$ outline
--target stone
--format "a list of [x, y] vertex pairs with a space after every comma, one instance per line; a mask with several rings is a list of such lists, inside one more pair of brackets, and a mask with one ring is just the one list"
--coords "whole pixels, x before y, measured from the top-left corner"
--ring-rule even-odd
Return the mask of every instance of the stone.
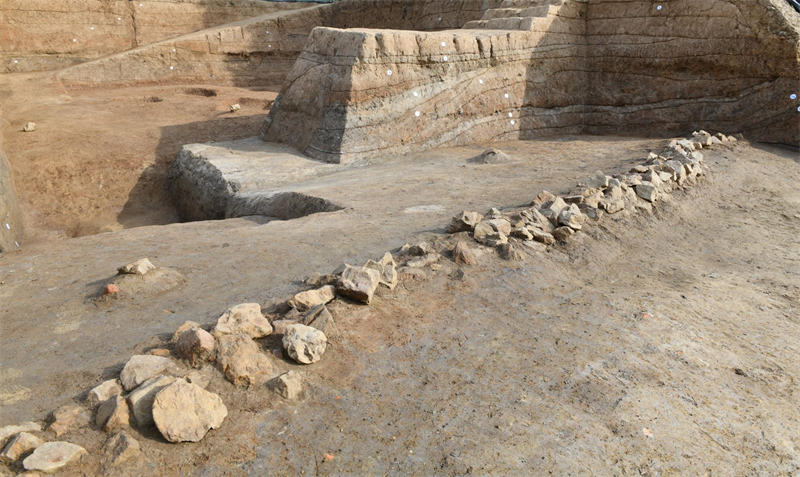
[[102, 295], [106, 296], [107, 295], [113, 295], [119, 292], [120, 290], [118, 286], [114, 284], [107, 284], [103, 287], [102, 294]]
[[587, 218], [594, 220], [599, 220], [603, 217], [604, 213], [598, 206], [594, 206], [584, 203], [578, 206], [581, 213]]
[[637, 196], [649, 202], [653, 202], [657, 200], [658, 192], [656, 187], [651, 183], [643, 181], [641, 184], [636, 186], [635, 189]]
[[403, 279], [407, 279], [417, 281], [423, 281], [429, 279], [428, 273], [421, 269], [406, 267], [402, 267], [398, 269], [399, 276]]
[[125, 391], [131, 391], [136, 388], [144, 382], [156, 375], [166, 371], [176, 370], [175, 364], [168, 358], [149, 355], [135, 355], [127, 362], [120, 375], [120, 381]]
[[78, 460], [88, 452], [85, 449], [79, 446], [66, 442], [55, 441], [45, 443], [36, 448], [32, 454], [23, 460], [23, 465], [26, 470], [39, 471], [47, 473], [51, 473], [64, 467], [70, 463]]
[[547, 191], [543, 191], [539, 194], [538, 194], [530, 204], [530, 205], [535, 207], [537, 206], [541, 206], [545, 204], [553, 201], [558, 197], [553, 194]]
[[314, 273], [305, 280], [304, 283], [315, 288], [318, 288], [327, 285], [334, 285], [338, 280], [339, 276], [335, 274], [330, 274], [322, 275], [318, 273]]
[[473, 237], [477, 242], [482, 242], [488, 234], [494, 233], [494, 228], [486, 222], [480, 222], [474, 229], [473, 233]]
[[294, 296], [294, 300], [295, 306], [298, 311], [302, 312], [321, 304], [327, 304], [335, 298], [336, 294], [335, 287], [331, 285], [327, 285], [318, 289], [305, 291], [298, 293]]
[[432, 264], [440, 260], [440, 255], [434, 252], [421, 257], [417, 257], [407, 262], [405, 266], [412, 268], [422, 268]]
[[555, 239], [551, 233], [546, 232], [533, 228], [529, 228], [534, 241], [542, 243], [546, 245], [551, 245], [555, 243]]
[[216, 324], [212, 334], [216, 338], [226, 334], [243, 333], [255, 339], [265, 337], [272, 333], [272, 328], [269, 322], [262, 314], [260, 305], [257, 303], [246, 303], [234, 306], [221, 315]]
[[214, 354], [216, 342], [213, 336], [206, 331], [200, 328], [193, 328], [183, 333], [176, 344], [176, 352], [178, 356], [189, 361], [191, 367], [198, 367], [206, 362], [214, 359]]
[[130, 425], [130, 415], [128, 405], [125, 399], [120, 395], [115, 395], [100, 405], [97, 411], [95, 419], [95, 424], [100, 428], [107, 432], [116, 430], [122, 427]]
[[27, 432], [20, 432], [10, 439], [0, 454], [0, 461], [7, 463], [16, 462], [25, 455], [31, 452], [44, 443], [44, 441], [36, 436]]
[[453, 258], [455, 263], [462, 265], [473, 265], [477, 264], [477, 259], [474, 253], [470, 249], [464, 242], [458, 242], [453, 250]]
[[686, 139], [680, 139], [682, 140], [678, 140], [677, 145], [681, 147], [688, 152], [694, 151], [695, 150], [695, 146], [693, 141]]
[[210, 382], [213, 377], [214, 369], [210, 366], [206, 366], [200, 370], [194, 370], [187, 374], [184, 378], [187, 382], [194, 384], [204, 389], [207, 388]]
[[218, 341], [217, 365], [231, 383], [238, 386], [249, 386], [265, 382], [272, 376], [274, 371], [272, 363], [266, 355], [262, 353], [258, 345], [247, 335], [243, 334], [223, 335]]
[[717, 137], [710, 137], [711, 145], [715, 145], [722, 144], [722, 140]]
[[625, 201], [621, 199], [607, 199], [600, 202], [600, 208], [604, 210], [610, 214], [614, 214], [625, 209]]
[[[621, 186], [614, 185], [610, 185], [605, 192], [605, 199], [614, 200], [621, 199], [623, 196], [623, 191]], [[599, 206], [599, 201], [598, 204]]]
[[54, 432], [57, 438], [71, 431], [89, 424], [90, 420], [90, 414], [84, 407], [72, 404], [63, 406], [56, 410], [51, 415], [51, 423], [48, 427], [48, 430]]
[[141, 455], [140, 446], [137, 440], [133, 438], [125, 431], [120, 431], [109, 438], [105, 443], [103, 447], [104, 453], [108, 456], [109, 462], [112, 466], [117, 466]]
[[463, 211], [452, 217], [451, 222], [448, 228], [448, 233], [456, 233], [464, 231], [471, 231], [484, 217], [476, 212]]
[[435, 252], [435, 251], [429, 242], [422, 242], [415, 245], [410, 246], [408, 250], [408, 254], [415, 256], [423, 256]]
[[635, 186], [641, 183], [642, 180], [641, 175], [637, 174], [629, 174], [631, 175], [627, 175], [624, 179], [625, 184], [629, 186]]
[[347, 265], [341, 276], [337, 286], [337, 292], [341, 295], [368, 304], [371, 302], [375, 291], [379, 285], [381, 277], [378, 271], [362, 267], [354, 267]]
[[104, 382], [90, 390], [86, 398], [87, 404], [92, 408], [106, 401], [116, 395], [122, 394], [123, 390], [118, 380], [114, 379], [104, 381]]
[[718, 132], [715, 136], [717, 138], [721, 141], [723, 142], [727, 142], [728, 141], [728, 137], [722, 133]]
[[234, 104], [230, 105], [229, 109], [231, 113], [233, 113], [238, 111], [242, 108], [241, 107], [239, 103]]
[[281, 396], [285, 399], [294, 400], [298, 399], [302, 393], [302, 379], [299, 373], [295, 371], [290, 371], [277, 377], [269, 383], [269, 387], [277, 394]]
[[629, 172], [634, 173], [644, 173], [648, 171], [650, 169], [646, 166], [642, 165], [634, 165], [629, 171]]
[[32, 422], [25, 422], [18, 425], [9, 425], [0, 428], [0, 447], [3, 447], [12, 436], [22, 432], [37, 432], [42, 430], [42, 428], [38, 423]]
[[170, 341], [172, 343], [176, 343], [182, 334], [186, 331], [196, 328], [200, 328], [199, 324], [193, 321], [185, 321], [175, 332], [172, 337]]
[[526, 223], [539, 228], [545, 232], [551, 232], [555, 228], [552, 222], [546, 217], [536, 208], [530, 210], [528, 214], [530, 218]]
[[172, 354], [170, 350], [165, 348], [155, 348], [148, 351], [148, 355], [158, 356], [161, 357], [171, 357]]
[[[370, 269], [377, 271], [380, 275], [379, 284], [384, 286], [392, 290], [395, 288], [398, 282], [398, 277], [393, 258], [391, 258], [391, 254], [387, 253], [389, 262], [385, 263], [377, 262], [373, 260], [368, 260], [364, 267]], [[382, 260], [386, 259], [385, 255]]]
[[657, 172], [651, 170], [644, 174], [642, 174], [642, 182], [648, 182], [657, 188], [662, 186], [662, 181], [660, 177]]
[[509, 243], [498, 245], [497, 249], [499, 254], [503, 259], [511, 261], [517, 261], [523, 258], [522, 254], [516, 248], [513, 244]]
[[662, 167], [662, 170], [671, 174], [673, 180], [682, 185], [685, 180], [686, 176], [686, 172], [683, 166], [679, 161], [675, 160], [667, 160]]
[[32, 122], [29, 122], [24, 125], [22, 130], [25, 132], [31, 132], [35, 131], [36, 127], [36, 123]]
[[663, 171], [659, 171], [658, 174], [659, 179], [663, 182], [667, 182], [672, 180], [673, 179], [673, 175], [669, 172]]
[[570, 227], [566, 226], [562, 226], [555, 229], [552, 235], [556, 240], [560, 241], [564, 241], [573, 235], [576, 232]]
[[319, 305], [309, 311], [303, 319], [303, 324], [317, 329], [323, 332], [326, 337], [332, 337], [337, 334], [336, 325], [331, 314], [325, 305]]
[[205, 390], [200, 387], [182, 380], [178, 380], [163, 389], [157, 394], [153, 403], [152, 413], [156, 426], [166, 440], [173, 443], [182, 442], [199, 442], [210, 429], [216, 429], [220, 427], [228, 413], [227, 409], [222, 400], [218, 395]]
[[136, 424], [139, 428], [144, 428], [153, 425], [152, 408], [152, 404], [155, 397], [159, 391], [175, 381], [176, 377], [164, 376], [159, 375], [154, 377], [143, 383], [126, 398], [134, 417]]
[[[593, 207], [597, 207], [600, 200], [604, 199], [604, 193], [597, 189], [586, 189], [581, 195], [582, 200], [579, 205], [587, 205]], [[609, 187], [612, 187], [612, 181], [615, 182], [617, 187], [619, 186], [619, 181], [616, 179], [609, 178]]]
[[150, 271], [156, 268], [147, 258], [143, 258], [136, 261], [118, 268], [118, 273], [123, 274], [145, 275]]
[[494, 231], [499, 232], [507, 236], [511, 234], [512, 227], [509, 221], [503, 218], [494, 218], [484, 222], [491, 226]]
[[[283, 319], [279, 320], [272, 321], [273, 331], [273, 335], [281, 335], [285, 334], [286, 328], [290, 325], [298, 323], [301, 320], [297, 319]], [[303, 317], [298, 314], [297, 318], [301, 318]]]
[[297, 362], [303, 364], [311, 364], [320, 360], [327, 347], [327, 338], [323, 332], [315, 328], [308, 326], [299, 324], [295, 324], [288, 327], [282, 341], [283, 346], [289, 356]]
[[605, 189], [608, 185], [608, 181], [609, 177], [605, 175], [602, 171], [598, 170], [591, 176], [583, 180], [582, 183], [587, 187], [598, 189]]
[[563, 210], [558, 217], [558, 224], [562, 226], [567, 226], [575, 230], [580, 230], [586, 219], [586, 217], [575, 204], [571, 204], [569, 208]]
[[569, 206], [564, 200], [559, 197], [558, 196], [555, 200], [547, 204], [540, 210], [541, 214], [554, 224], [556, 224], [558, 215], [565, 209]]
[[487, 215], [487, 219], [499, 219], [503, 217], [503, 215], [501, 211], [495, 207], [493, 207], [488, 211]]

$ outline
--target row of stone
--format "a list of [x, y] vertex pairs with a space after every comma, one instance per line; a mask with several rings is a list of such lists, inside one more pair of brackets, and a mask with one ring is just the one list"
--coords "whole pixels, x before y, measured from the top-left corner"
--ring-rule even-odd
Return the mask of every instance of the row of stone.
[[[587, 220], [600, 220], [604, 214], [616, 214], [631, 206], [642, 208], [651, 208], [653, 203], [676, 188], [695, 184], [698, 178], [705, 174], [701, 149], [726, 142], [735, 142], [736, 138], [722, 134], [712, 135], [704, 131], [696, 131], [689, 139], [677, 139], [670, 142], [663, 155], [651, 153], [643, 164], [634, 166], [626, 173], [609, 176], [599, 171], [581, 182], [570, 195], [558, 196], [544, 191], [533, 200], [530, 207], [514, 213], [506, 214], [494, 208], [485, 216], [475, 212], [464, 211], [453, 217], [448, 229], [449, 233], [469, 232], [478, 243], [497, 249], [504, 258], [519, 258], [520, 254], [511, 242], [518, 241], [533, 248], [536, 242], [546, 247], [567, 239], [582, 229]], [[467, 263], [472, 261], [468, 247], [462, 245], [453, 253], [456, 262]]]

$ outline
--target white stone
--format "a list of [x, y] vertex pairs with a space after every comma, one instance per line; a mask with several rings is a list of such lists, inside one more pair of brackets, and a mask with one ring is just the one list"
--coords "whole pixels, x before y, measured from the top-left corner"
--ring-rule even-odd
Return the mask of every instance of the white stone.
[[120, 375], [120, 380], [123, 387], [126, 391], [131, 391], [147, 380], [158, 374], [168, 370], [176, 368], [173, 362], [168, 358], [150, 355], [135, 355], [127, 362]]
[[66, 442], [48, 442], [41, 445], [29, 456], [23, 461], [23, 465], [26, 470], [39, 471], [47, 473], [53, 472], [62, 468], [71, 462], [79, 459], [88, 452], [85, 449], [79, 446]]
[[229, 309], [219, 318], [212, 334], [216, 339], [225, 334], [242, 333], [246, 334], [252, 338], [261, 338], [267, 336], [272, 333], [272, 327], [267, 319], [262, 315], [259, 303], [245, 303], [233, 307]]
[[227, 409], [219, 396], [183, 380], [178, 380], [160, 391], [154, 400], [152, 412], [157, 427], [165, 439], [171, 442], [199, 442], [210, 429], [215, 429], [220, 427], [228, 413]]
[[145, 275], [150, 271], [156, 268], [147, 258], [143, 258], [136, 261], [123, 266], [118, 268], [118, 273], [122, 274], [126, 274]]
[[302, 364], [311, 364], [319, 361], [327, 346], [327, 338], [323, 332], [315, 328], [300, 324], [295, 324], [288, 327], [282, 341], [284, 348], [292, 359]]

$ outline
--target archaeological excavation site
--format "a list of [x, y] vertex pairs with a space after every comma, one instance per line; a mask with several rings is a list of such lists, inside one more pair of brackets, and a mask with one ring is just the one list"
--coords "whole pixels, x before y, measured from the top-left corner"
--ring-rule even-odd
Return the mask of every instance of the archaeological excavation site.
[[796, 0], [327, 0], [323, 2], [247, 0], [0, 0], [0, 477], [483, 476], [800, 477], [800, 3]]

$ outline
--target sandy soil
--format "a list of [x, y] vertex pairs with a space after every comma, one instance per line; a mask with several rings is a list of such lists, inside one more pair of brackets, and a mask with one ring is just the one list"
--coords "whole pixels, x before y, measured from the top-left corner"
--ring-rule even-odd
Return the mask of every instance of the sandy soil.
[[[3, 75], [0, 88], [6, 122], [3, 126], [4, 147], [13, 168], [25, 217], [26, 243], [57, 238], [81, 236], [139, 226], [172, 223], [179, 220], [166, 191], [166, 168], [184, 143], [233, 140], [255, 135], [280, 87], [246, 88], [194, 85], [80, 90], [64, 90], [48, 73], [38, 74]], [[30, 120], [37, 124], [36, 132], [22, 133], [22, 126]], [[241, 110], [232, 115], [228, 108], [235, 103], [241, 104]]]
[[[332, 310], [342, 332], [320, 363], [305, 368], [275, 359], [280, 368], [302, 371], [309, 391], [301, 402], [285, 402], [263, 389], [236, 390], [217, 377], [210, 388], [222, 396], [231, 412], [225, 424], [199, 444], [169, 445], [153, 432], [137, 433], [146, 458], [132, 466], [107, 472], [102, 469], [102, 433], [87, 429], [65, 436], [90, 450], [90, 456], [63, 475], [415, 475], [800, 475], [800, 407], [798, 401], [800, 310], [800, 162], [792, 152], [741, 144], [705, 155], [712, 172], [705, 183], [649, 212], [611, 218], [588, 228], [568, 245], [512, 263], [488, 253], [459, 280], [451, 261], [425, 281], [404, 281], [395, 293], [382, 293], [369, 308], [339, 301]], [[28, 399], [4, 402], [0, 425], [40, 417], [117, 371], [127, 356], [157, 346], [186, 318], [208, 323], [230, 304], [247, 301], [265, 302], [299, 289], [297, 281], [310, 272], [331, 270], [342, 259], [357, 261], [439, 231], [458, 203], [475, 209], [520, 205], [544, 188], [562, 192], [588, 171], [570, 173], [567, 164], [582, 162], [589, 172], [612, 156], [620, 168], [634, 151], [648, 148], [640, 141], [576, 139], [533, 143], [528, 148], [550, 158], [540, 168], [511, 179], [486, 171], [479, 198], [457, 178], [460, 166], [447, 169], [429, 184], [397, 193], [409, 185], [386, 184], [386, 194], [340, 212], [264, 224], [244, 219], [142, 228], [33, 246], [0, 259], [3, 337], [3, 397], [27, 388]], [[186, 286], [155, 297], [97, 308], [83, 299], [122, 262], [146, 255], [161, 265], [178, 268], [190, 279]], [[398, 212], [412, 204], [443, 204], [444, 211], [413, 214]], [[336, 457], [324, 463], [325, 452]]]

